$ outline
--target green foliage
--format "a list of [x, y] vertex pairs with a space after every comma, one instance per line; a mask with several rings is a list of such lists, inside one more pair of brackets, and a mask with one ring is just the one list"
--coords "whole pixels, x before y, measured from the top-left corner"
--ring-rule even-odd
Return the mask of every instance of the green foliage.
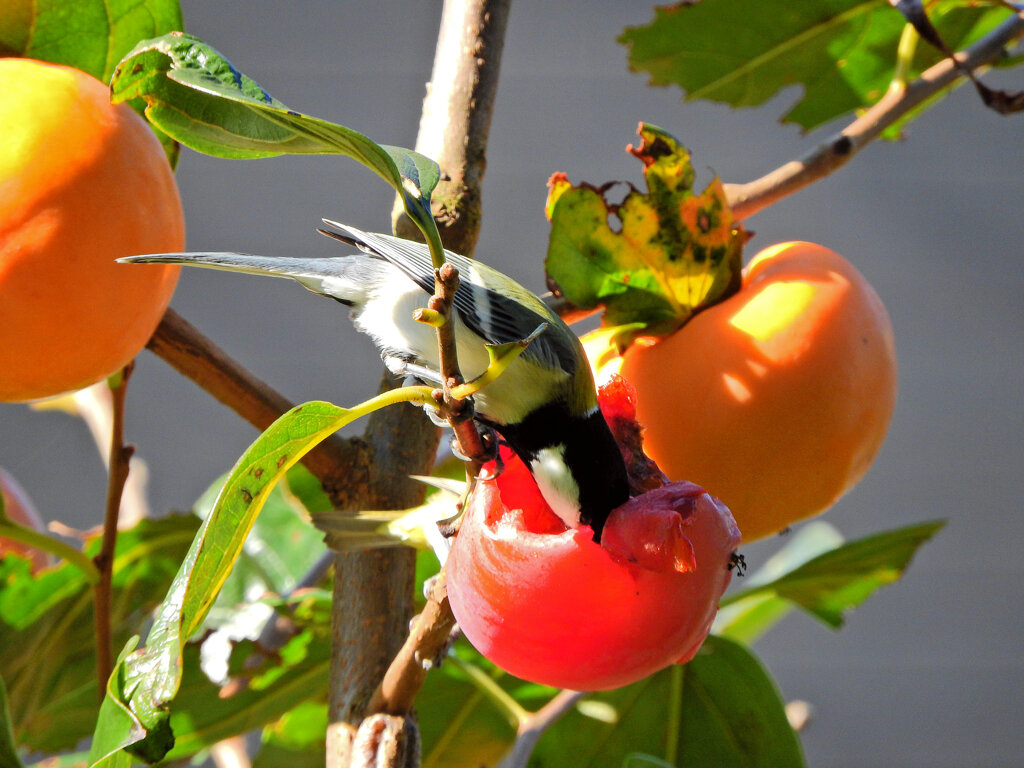
[[[722, 184], [716, 177], [700, 195], [693, 191], [694, 175], [688, 151], [672, 136], [656, 126], [640, 124], [641, 147], [628, 149], [643, 163], [648, 192], [644, 193], [632, 188], [620, 204], [611, 204], [604, 197], [611, 183], [598, 188], [585, 184], [575, 187], [561, 174], [552, 179], [547, 208], [552, 225], [545, 268], [566, 298], [580, 309], [604, 308], [604, 326], [629, 326], [622, 334], [666, 334], [680, 327], [697, 309], [722, 299], [739, 286], [744, 229], [733, 219]], [[613, 230], [609, 220], [614, 215], [622, 225], [619, 231]]]
[[241, 551], [246, 538], [274, 486], [297, 461], [324, 438], [365, 412], [359, 409], [348, 410], [325, 403], [312, 402], [297, 406], [274, 422], [239, 459], [225, 483], [209, 516], [204, 520], [161, 605], [143, 651], [129, 656], [127, 646], [111, 679], [94, 736], [91, 760], [120, 753], [122, 749], [143, 747], [151, 755], [161, 756], [169, 749], [167, 704], [174, 698], [182, 681], [184, 644], [198, 630], [219, 593]]
[[[618, 39], [629, 48], [630, 67], [648, 74], [652, 85], [679, 85], [687, 100], [706, 99], [740, 107], [758, 106], [789, 86], [802, 85], [803, 95], [782, 118], [807, 130], [875, 102], [885, 93], [896, 72], [898, 44], [905, 25], [904, 17], [884, 0], [758, 0], [706, 0], [656, 9], [655, 19], [646, 26], [627, 28]], [[1010, 10], [991, 3], [965, 3], [960, 0], [942, 0], [928, 5], [929, 17], [953, 50], [970, 44], [1010, 15]], [[906, 73], [913, 77], [941, 59], [943, 55], [928, 46], [917, 46]]]
[[223, 55], [195, 37], [177, 32], [139, 43], [117, 66], [110, 84], [114, 102], [141, 97], [146, 103], [146, 118], [173, 138], [200, 152], [226, 158], [258, 158], [289, 154], [336, 154], [353, 158], [390, 184], [403, 201], [408, 214], [424, 234], [439, 267], [442, 249], [430, 207], [430, 195], [440, 179], [439, 166], [432, 160], [410, 150], [378, 144], [354, 130], [294, 111], [265, 91], [257, 82], [235, 68]]

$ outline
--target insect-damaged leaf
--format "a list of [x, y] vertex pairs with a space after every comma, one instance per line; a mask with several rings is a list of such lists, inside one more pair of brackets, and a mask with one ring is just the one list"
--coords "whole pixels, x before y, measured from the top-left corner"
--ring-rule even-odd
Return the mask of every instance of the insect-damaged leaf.
[[[643, 163], [648, 192], [642, 192], [630, 186], [628, 194], [618, 205], [606, 199], [615, 183], [598, 188], [585, 183], [574, 187], [562, 173], [551, 179], [547, 209], [551, 230], [546, 265], [548, 276], [568, 300], [581, 309], [604, 308], [604, 326], [630, 326], [629, 335], [667, 334], [682, 325], [697, 309], [722, 299], [739, 286], [744, 231], [728, 207], [722, 183], [716, 177], [700, 195], [693, 191], [694, 174], [688, 151], [664, 130], [643, 123], [638, 130], [642, 140], [640, 147], [627, 149]], [[617, 217], [619, 228], [615, 229], [608, 220]]]

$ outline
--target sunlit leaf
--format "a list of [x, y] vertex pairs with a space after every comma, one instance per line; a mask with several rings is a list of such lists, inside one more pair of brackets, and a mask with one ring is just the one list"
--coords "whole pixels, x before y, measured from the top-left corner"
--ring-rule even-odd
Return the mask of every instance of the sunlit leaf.
[[[757, 571], [744, 577], [741, 583], [748, 590], [775, 580], [817, 556], [841, 546], [844, 539], [835, 528], [826, 522], [815, 520], [801, 526], [787, 538], [783, 547], [772, 555]], [[717, 614], [712, 631], [716, 634], [738, 641], [751, 644], [796, 607], [792, 602], [771, 592], [750, 594], [722, 607]]]
[[[238, 559], [220, 594], [214, 611], [229, 610], [232, 605], [250, 601], [267, 592], [283, 594], [292, 589], [326, 550], [322, 534], [311, 523], [309, 512], [299, 497], [291, 492], [291, 477], [314, 478], [300, 463], [287, 472], [287, 481], [275, 485], [246, 540]], [[194, 511], [201, 519], [209, 516], [226, 478], [226, 474], [213, 483], [194, 505]], [[314, 499], [314, 489], [311, 484], [302, 491]]]
[[[632, 334], [662, 334], [677, 329], [697, 309], [721, 299], [739, 286], [744, 231], [729, 210], [721, 181], [714, 179], [700, 195], [693, 191], [694, 174], [688, 151], [666, 132], [652, 125], [640, 124], [641, 147], [628, 150], [643, 162], [647, 193], [631, 188], [625, 198], [617, 205], [606, 199], [614, 184], [598, 188], [585, 184], [574, 187], [564, 175], [557, 174], [551, 179], [547, 210], [552, 224], [546, 263], [547, 273], [569, 301], [581, 309], [604, 308], [604, 326], [630, 326]], [[608, 219], [615, 216], [620, 226], [615, 230]]]
[[731, 605], [760, 596], [777, 596], [793, 602], [832, 627], [842, 626], [845, 612], [865, 601], [881, 587], [897, 581], [903, 574], [920, 546], [927, 542], [946, 524], [942, 521], [914, 525], [873, 535], [847, 543], [820, 555], [778, 578], [727, 597], [721, 605]]
[[0, 7], [0, 56], [19, 56], [68, 65], [84, 71], [105, 82], [109, 80], [118, 61], [140, 40], [184, 28], [178, 0], [82, 0], [40, 3], [33, 0], [6, 0]]
[[[408, 387], [386, 392], [349, 410], [323, 402], [310, 402], [292, 408], [263, 432], [235, 464], [209, 516], [204, 520], [159, 609], [144, 648], [126, 657], [117, 674], [119, 685], [108, 687], [107, 696], [117, 701], [105, 703], [94, 735], [93, 754], [112, 755], [126, 748], [160, 757], [171, 746], [165, 740], [169, 717], [168, 706], [181, 686], [184, 645], [202, 624], [240, 554], [246, 538], [276, 483], [309, 451], [329, 435], [358, 418], [388, 405], [401, 402], [428, 402], [431, 393], [427, 387]], [[142, 727], [131, 732], [131, 745], [107, 738], [106, 733], [120, 733], [104, 721], [104, 717], [118, 718], [126, 710]]]
[[229, 158], [256, 158], [290, 154], [335, 154], [353, 158], [388, 182], [402, 198], [407, 211], [430, 242], [441, 243], [430, 211], [429, 198], [441, 175], [435, 161], [407, 149], [380, 145], [352, 129], [294, 111], [270, 95], [257, 82], [235, 68], [223, 55], [192, 35], [173, 33], [139, 43], [117, 66], [111, 82], [113, 100], [145, 99], [147, 118], [184, 145], [206, 154]]
[[[875, 102], [887, 89], [896, 69], [897, 46], [905, 21], [900, 13], [881, 0], [760, 0], [754, 4], [745, 0], [705, 0], [656, 9], [654, 20], [645, 26], [627, 28], [618, 39], [628, 47], [630, 67], [648, 74], [653, 85], [680, 85], [687, 100], [706, 99], [741, 107], [760, 105], [790, 85], [802, 86], [802, 94], [782, 119], [809, 129]], [[929, 4], [929, 16], [949, 46], [958, 49], [970, 44], [1010, 15], [1009, 9], [950, 0]], [[909, 73], [912, 77], [939, 61], [943, 55], [927, 46], [918, 47]]]

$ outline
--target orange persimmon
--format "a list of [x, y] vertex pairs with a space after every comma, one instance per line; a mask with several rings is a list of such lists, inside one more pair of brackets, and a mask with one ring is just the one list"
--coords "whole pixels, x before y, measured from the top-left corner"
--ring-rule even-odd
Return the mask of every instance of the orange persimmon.
[[124, 367], [148, 341], [168, 304], [177, 279], [177, 266], [128, 266], [115, 263], [117, 257], [154, 252], [179, 251], [185, 246], [183, 213], [173, 173], [160, 143], [143, 119], [126, 104], [112, 106], [106, 86], [83, 71], [19, 57], [0, 59], [0, 244], [0, 401], [23, 401], [55, 395], [92, 384]]
[[895, 404], [897, 384], [895, 348], [890, 320], [880, 299], [865, 278], [845, 259], [821, 245], [794, 241], [764, 249], [745, 268], [741, 290], [724, 301], [700, 312], [678, 331], [662, 339], [641, 339], [619, 357], [598, 334], [584, 340], [599, 380], [617, 371], [638, 391], [637, 416], [645, 428], [644, 443], [647, 452], [671, 479], [696, 481], [730, 507], [746, 543], [779, 532], [795, 522], [824, 511], [865, 474], [883, 442]]

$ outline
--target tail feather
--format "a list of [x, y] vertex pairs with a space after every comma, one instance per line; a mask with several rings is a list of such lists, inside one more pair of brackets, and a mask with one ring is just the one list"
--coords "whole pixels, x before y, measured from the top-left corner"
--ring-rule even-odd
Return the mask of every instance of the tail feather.
[[361, 254], [335, 257], [310, 258], [290, 257], [272, 257], [230, 252], [192, 252], [178, 253], [149, 254], [118, 259], [121, 263], [158, 263], [177, 264], [249, 274], [293, 279], [312, 292], [332, 298], [349, 305], [358, 306], [366, 300], [368, 288], [378, 282], [382, 272], [395, 269], [380, 259]]

